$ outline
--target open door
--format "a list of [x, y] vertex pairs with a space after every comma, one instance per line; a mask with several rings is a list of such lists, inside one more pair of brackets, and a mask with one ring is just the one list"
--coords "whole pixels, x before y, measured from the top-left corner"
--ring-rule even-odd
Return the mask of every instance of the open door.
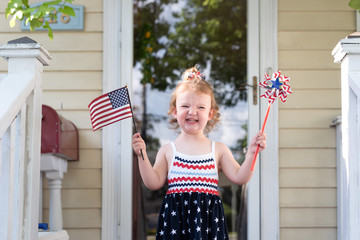
[[[217, 16], [220, 10], [210, 14], [203, 9], [206, 4], [214, 4], [208, 1], [197, 5], [199, 1], [154, 1], [136, 0], [134, 4], [134, 63], [133, 73], [134, 105], [138, 126], [141, 126], [142, 136], [147, 139], [148, 155], [155, 155], [159, 146], [169, 142], [176, 138], [176, 134], [167, 129], [167, 118], [168, 102], [173, 89], [170, 83], [175, 75], [180, 76], [182, 70], [200, 62], [202, 71], [217, 89], [225, 89], [220, 94], [230, 90], [239, 96], [237, 101], [228, 98], [220, 108], [224, 109], [222, 125], [218, 132], [211, 133], [209, 137], [214, 140], [223, 142], [233, 149], [233, 153], [238, 160], [244, 156], [239, 145], [244, 142], [245, 136], [240, 136], [236, 140], [233, 133], [239, 133], [245, 129], [246, 135], [250, 137], [259, 131], [263, 117], [258, 85], [265, 72], [277, 68], [276, 25], [277, 0], [262, 1], [256, 0], [227, 1], [222, 3], [221, 8], [231, 3], [234, 11], [240, 8], [246, 10], [237, 16], [226, 15], [229, 11], [224, 11], [225, 17]], [[228, 228], [232, 239], [241, 239], [239, 233], [239, 211], [244, 192], [246, 196], [245, 210], [247, 214], [246, 221], [242, 221], [247, 230], [245, 239], [260, 240], [262, 235], [267, 234], [274, 240], [278, 235], [278, 204], [277, 123], [277, 106], [274, 106], [266, 128], [271, 131], [268, 137], [270, 143], [266, 153], [262, 153], [259, 157], [264, 159], [266, 168], [259, 159], [253, 177], [246, 188], [235, 186], [228, 182], [220, 180], [226, 207]], [[134, 231], [141, 230], [144, 234], [137, 232], [132, 234], [140, 239], [152, 239], [161, 202], [166, 191], [166, 187], [155, 192], [144, 189], [134, 196], [133, 203], [137, 203], [133, 226]], [[231, 55], [219, 52], [222, 50], [226, 51], [226, 37], [232, 37], [228, 34], [235, 32], [246, 37], [246, 41], [232, 47], [230, 53], [241, 49], [234, 58], [236, 68], [232, 70], [216, 71], [216, 67], [220, 64], [219, 59], [230, 59]], [[219, 37], [209, 34], [212, 30], [217, 31], [216, 27], [219, 22], [225, 32], [225, 25], [221, 22], [234, 17], [228, 24], [234, 27], [226, 34], [222, 33]], [[138, 191], [142, 181], [135, 180], [132, 192]], [[204, 46], [196, 43], [204, 43], [211, 40], [211, 44]], [[220, 79], [236, 79], [220, 83]], [[194, 14], [197, 10], [201, 15], [200, 19]], [[246, 119], [239, 117], [240, 113], [246, 114]], [[246, 93], [237, 90], [242, 86]], [[219, 47], [209, 50], [212, 46], [217, 46], [220, 41]], [[230, 95], [223, 94], [223, 100]], [[168, 51], [175, 55], [168, 56]], [[185, 61], [186, 67], [181, 65]]]

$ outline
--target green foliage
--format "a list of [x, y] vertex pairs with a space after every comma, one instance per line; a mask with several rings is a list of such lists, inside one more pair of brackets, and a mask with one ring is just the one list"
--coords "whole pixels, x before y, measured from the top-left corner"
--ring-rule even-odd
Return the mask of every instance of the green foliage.
[[53, 39], [53, 33], [50, 25], [50, 21], [57, 21], [57, 15], [55, 11], [57, 6], [58, 11], [66, 15], [75, 16], [74, 10], [70, 7], [65, 5], [67, 3], [71, 3], [75, 0], [57, 0], [44, 2], [40, 5], [36, 7], [30, 7], [28, 0], [9, 0], [7, 7], [5, 10], [5, 15], [7, 19], [12, 16], [9, 22], [10, 28], [14, 27], [16, 23], [16, 19], [21, 20], [26, 19], [25, 23], [30, 25], [30, 30], [33, 31], [37, 28], [42, 28], [48, 30], [48, 35], [51, 40]]
[[[247, 35], [246, 26], [246, 0], [187, 0], [184, 8], [179, 13], [173, 13], [172, 18], [167, 18], [162, 15], [165, 8], [170, 4], [177, 4], [184, 1], [166, 0], [149, 1], [138, 0], [135, 5], [135, 32], [134, 64], [141, 62], [143, 76], [142, 83], [150, 83], [152, 88], [163, 90], [174, 86], [182, 71], [197, 64], [210, 70], [210, 76], [206, 76], [207, 80], [211, 82], [215, 89], [219, 102], [228, 106], [233, 106], [241, 99], [246, 99], [246, 93], [241, 86], [246, 82], [246, 41]], [[148, 31], [152, 34], [148, 40], [144, 36]], [[151, 49], [151, 53], [145, 49]]]
[[352, 0], [349, 2], [349, 6], [354, 9], [359, 11], [360, 9], [360, 0]]

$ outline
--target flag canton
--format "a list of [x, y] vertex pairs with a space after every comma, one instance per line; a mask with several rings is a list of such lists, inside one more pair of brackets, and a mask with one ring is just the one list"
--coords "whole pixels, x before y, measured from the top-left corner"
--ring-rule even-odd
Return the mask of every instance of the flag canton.
[[129, 101], [127, 92], [127, 88], [122, 88], [115, 91], [108, 93], [109, 99], [114, 109], [129, 104]]

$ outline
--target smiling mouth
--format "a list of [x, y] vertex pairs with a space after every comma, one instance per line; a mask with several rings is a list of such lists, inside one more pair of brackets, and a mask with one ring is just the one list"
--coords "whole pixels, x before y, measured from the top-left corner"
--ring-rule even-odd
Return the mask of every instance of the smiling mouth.
[[186, 119], [186, 122], [189, 123], [196, 123], [199, 121], [195, 119]]

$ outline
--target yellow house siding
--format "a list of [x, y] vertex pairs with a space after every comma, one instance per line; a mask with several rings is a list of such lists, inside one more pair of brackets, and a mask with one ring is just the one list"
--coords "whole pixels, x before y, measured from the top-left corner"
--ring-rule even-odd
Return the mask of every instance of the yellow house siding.
[[[79, 132], [80, 162], [69, 162], [68, 171], [64, 177], [62, 185], [63, 224], [72, 240], [101, 240], [101, 208], [102, 176], [102, 131], [92, 132], [87, 106], [90, 101], [102, 93], [102, 76], [103, 20], [102, 0], [89, 1], [85, 0], [76, 0], [73, 4], [84, 5], [84, 31], [54, 31], [54, 39], [50, 42], [46, 31], [29, 32], [20, 30], [20, 22], [16, 22], [16, 28], [10, 29], [4, 13], [8, 1], [0, 1], [0, 16], [2, 20], [0, 26], [0, 43], [4, 44], [13, 39], [28, 36], [44, 46], [50, 53], [53, 58], [50, 66], [44, 68], [43, 94], [43, 103], [52, 107], [77, 126]], [[43, 216], [43, 221], [48, 222], [49, 204], [49, 191], [45, 179], [44, 186], [43, 205], [44, 209]], [[5, 72], [7, 68], [6, 61], [0, 61], [0, 72]], [[31, 4], [41, 1], [30, 1]], [[61, 111], [61, 103], [63, 108]]]
[[333, 63], [331, 52], [339, 40], [355, 31], [355, 12], [348, 5], [349, 0], [306, 0], [302, 1], [294, 0], [278, 0], [278, 31], [279, 67], [285, 75], [291, 77], [291, 84], [294, 93], [290, 95], [286, 104], [279, 104], [279, 155], [280, 169], [279, 173], [280, 185], [280, 239], [293, 240], [307, 239], [328, 240], [333, 240], [337, 238], [336, 230], [337, 226], [336, 199], [336, 146], [335, 129], [329, 126], [333, 119], [341, 113], [340, 72], [340, 65]]

